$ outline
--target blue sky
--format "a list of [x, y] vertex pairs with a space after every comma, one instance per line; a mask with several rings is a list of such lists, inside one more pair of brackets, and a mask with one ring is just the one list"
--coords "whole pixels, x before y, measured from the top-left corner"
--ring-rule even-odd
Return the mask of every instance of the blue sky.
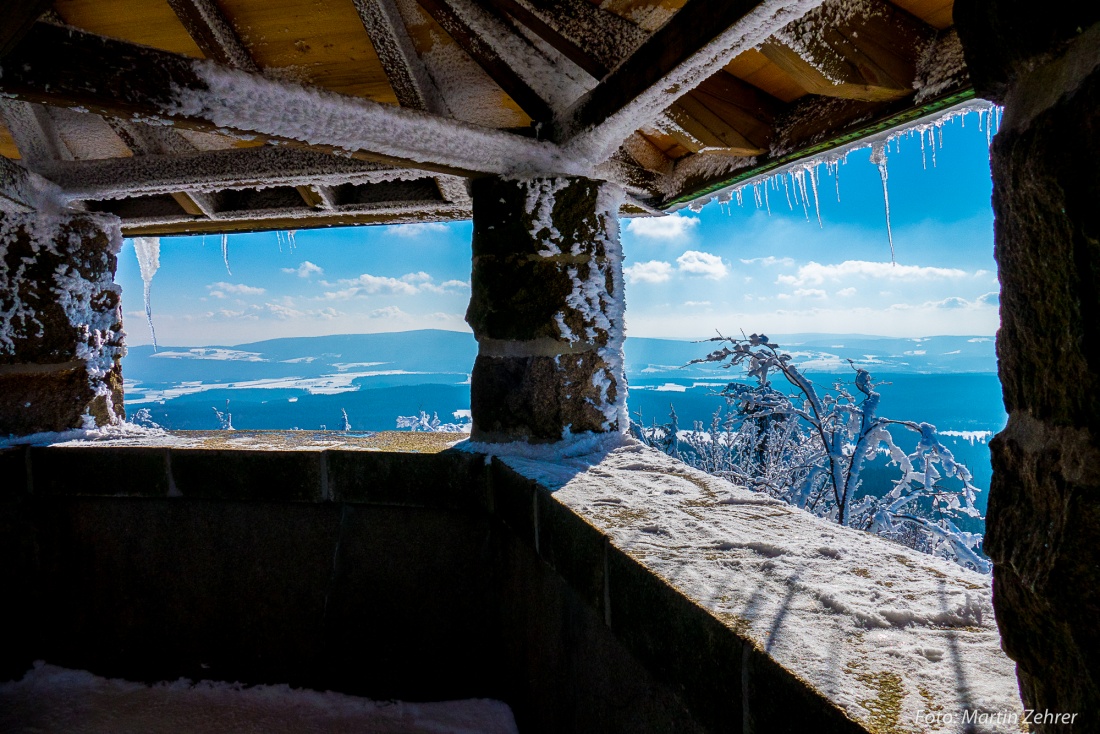
[[[987, 138], [974, 113], [944, 125], [935, 167], [916, 137], [902, 139], [889, 150], [889, 186], [896, 264], [891, 265], [880, 178], [867, 150], [855, 150], [839, 168], [839, 203], [833, 176], [820, 168], [820, 227], [811, 198], [807, 216], [800, 203], [789, 209], [783, 188], [769, 190], [770, 214], [746, 194], [743, 205], [710, 203], [697, 213], [686, 210], [665, 218], [623, 220], [628, 335], [691, 338], [722, 332], [852, 333], [915, 337], [948, 334], [994, 335], [998, 325], [996, 268], [994, 262]], [[152, 282], [152, 308], [160, 345], [234, 344], [270, 338], [431, 328], [467, 330], [463, 317], [469, 296], [471, 224], [452, 223], [298, 231], [292, 242], [277, 233], [231, 235], [228, 239], [229, 273], [223, 261], [220, 236], [162, 238], [159, 269]], [[142, 284], [132, 242], [125, 241], [116, 278], [123, 289], [124, 320], [130, 345], [151, 343], [142, 303]]]

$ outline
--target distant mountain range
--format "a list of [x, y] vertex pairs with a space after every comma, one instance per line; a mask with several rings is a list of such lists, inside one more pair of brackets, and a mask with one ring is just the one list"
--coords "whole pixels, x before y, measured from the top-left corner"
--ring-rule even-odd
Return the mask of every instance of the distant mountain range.
[[[229, 346], [183, 347], [162, 346], [157, 353], [149, 346], [131, 347], [123, 365], [131, 401], [148, 392], [154, 401], [217, 388], [297, 388], [313, 394], [331, 394], [356, 390], [357, 383], [377, 387], [420, 383], [461, 384], [467, 380], [478, 348], [472, 334], [437, 329], [389, 333], [283, 338]], [[770, 338], [794, 356], [795, 361], [806, 373], [842, 373], [850, 370], [848, 359], [876, 374], [994, 373], [997, 365], [992, 337], [943, 336], [909, 339], [851, 335], [795, 334]], [[711, 343], [634, 337], [626, 339], [626, 370], [631, 381], [666, 377], [671, 378], [716, 377], [720, 368], [715, 364], [685, 365], [722, 345]]]

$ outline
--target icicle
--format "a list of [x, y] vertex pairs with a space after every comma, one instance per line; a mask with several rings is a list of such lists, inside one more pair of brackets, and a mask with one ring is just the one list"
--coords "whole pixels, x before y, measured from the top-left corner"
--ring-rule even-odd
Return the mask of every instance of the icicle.
[[834, 165], [833, 171], [836, 194], [838, 204], [841, 200], [839, 186], [839, 173], [840, 161], [837, 161]]
[[806, 221], [809, 221], [808, 208], [808, 198], [805, 179], [805, 168], [795, 175], [795, 181], [798, 185], [796, 192], [796, 201], [800, 192], [801, 195], [801, 201], [804, 211]]
[[793, 211], [793, 205], [790, 198], [790, 192], [787, 181], [786, 176], [782, 177], [784, 189], [790, 210]]
[[277, 246], [280, 253], [284, 252], [283, 251], [282, 242], [282, 231], [275, 231], [276, 236]]
[[741, 188], [737, 188], [735, 192], [737, 202], [739, 207], [743, 207], [742, 190]]
[[159, 255], [160, 241], [159, 237], [135, 237], [133, 242], [139, 265], [140, 272], [144, 285], [144, 300], [145, 310], [155, 353], [158, 349], [151, 309], [151, 282], [159, 267]]
[[922, 167], [925, 171], [927, 169], [926, 150], [925, 140], [924, 135], [924, 131], [922, 130], [919, 135], [920, 139], [921, 152], [922, 158]]
[[758, 209], [763, 207], [763, 202], [761, 196], [760, 190], [758, 184], [754, 183], [753, 186], [753, 191], [756, 205]]
[[228, 235], [224, 233], [221, 237], [221, 247], [223, 256], [223, 260], [228, 274], [232, 277], [232, 274], [229, 263], [228, 254]]
[[817, 176], [817, 167], [809, 170], [809, 176], [814, 197], [817, 220], [819, 224], [819, 228], [823, 228], [820, 210]]
[[764, 192], [764, 199], [767, 212], [768, 216], [771, 216], [770, 202], [768, 194], [768, 185], [765, 181]]
[[887, 231], [891, 255], [891, 263], [896, 264], [890, 217], [890, 209], [887, 180], [888, 181], [887, 160], [883, 143], [879, 142], [875, 142], [872, 146], [872, 153], [870, 157], [870, 162], [874, 163], [879, 169], [883, 189]]
[[293, 253], [296, 249], [296, 230], [288, 230], [287, 235], [289, 250]]

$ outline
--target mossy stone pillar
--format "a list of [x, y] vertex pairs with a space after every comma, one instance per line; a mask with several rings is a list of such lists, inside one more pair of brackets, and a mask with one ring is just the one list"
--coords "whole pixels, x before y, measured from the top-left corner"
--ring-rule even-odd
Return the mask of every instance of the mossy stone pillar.
[[0, 436], [96, 427], [116, 423], [124, 418], [121, 363], [124, 352], [119, 288], [114, 282], [117, 255], [122, 241], [117, 218], [90, 214], [0, 213]]
[[486, 442], [525, 441], [535, 443], [559, 441], [567, 434], [623, 431], [626, 427], [625, 397], [626, 387], [623, 371], [623, 283], [618, 218], [621, 190], [610, 184], [583, 178], [561, 177], [518, 180], [485, 178], [473, 181], [473, 248], [472, 295], [466, 318], [478, 341], [479, 351], [471, 377], [472, 440]]
[[[1005, 105], [1004, 120], [991, 148], [996, 255], [1001, 283], [1001, 326], [997, 342], [1000, 375], [1010, 422], [991, 444], [994, 473], [990, 494], [985, 548], [994, 562], [994, 605], [1005, 651], [1014, 659], [1026, 707], [1053, 714], [1031, 724], [1031, 732], [1100, 732], [1100, 7], [1095, 3], [1032, 4], [1005, 0], [957, 0], [953, 13], [977, 93]], [[1072, 724], [1058, 714], [1077, 714]]]

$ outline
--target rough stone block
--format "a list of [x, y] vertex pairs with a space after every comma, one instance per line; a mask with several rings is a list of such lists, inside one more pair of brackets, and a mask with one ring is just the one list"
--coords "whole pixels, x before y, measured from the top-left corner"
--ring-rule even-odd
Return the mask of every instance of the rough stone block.
[[612, 372], [599, 355], [592, 352], [555, 357], [477, 357], [471, 379], [471, 409], [474, 417], [473, 440], [500, 440], [524, 437], [533, 442], [548, 442], [560, 440], [567, 425], [572, 433], [604, 431], [607, 418], [602, 409], [605, 399], [614, 402], [617, 385], [605, 396], [592, 380], [599, 371], [605, 374]]

